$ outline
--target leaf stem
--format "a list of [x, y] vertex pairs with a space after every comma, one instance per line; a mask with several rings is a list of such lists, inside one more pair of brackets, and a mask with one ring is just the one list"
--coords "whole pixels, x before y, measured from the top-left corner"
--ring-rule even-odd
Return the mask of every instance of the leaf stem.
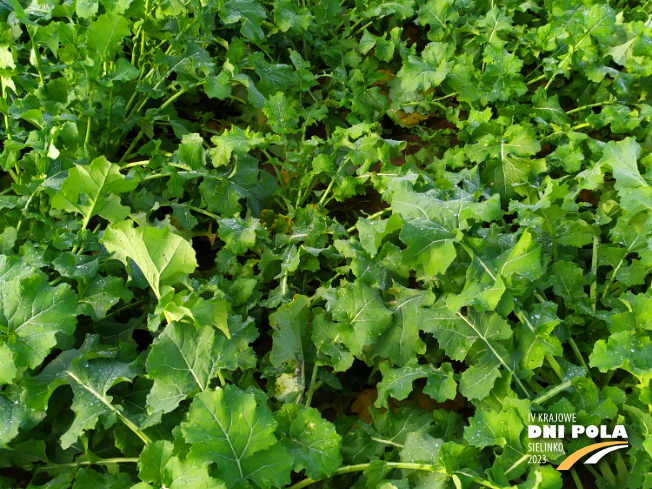
[[593, 241], [592, 264], [591, 271], [593, 275], [593, 279], [590, 286], [590, 297], [593, 301], [592, 307], [594, 312], [596, 312], [597, 306], [597, 278], [598, 258], [599, 240], [599, 236], [594, 236]]
[[560, 367], [558, 363], [553, 356], [549, 354], [545, 354], [545, 357], [548, 362], [555, 373], [559, 378], [562, 382], [564, 378]]
[[285, 196], [286, 183], [283, 175], [281, 171], [275, 162], [273, 158], [266, 149], [259, 148], [262, 153], [267, 157], [267, 161], [271, 164], [275, 172], [281, 186], [281, 187]]
[[305, 406], [309, 408], [313, 397], [313, 396], [315, 389], [315, 387], [317, 376], [319, 365], [315, 363], [312, 373], [308, 391], [306, 398]]
[[110, 465], [124, 463], [138, 463], [139, 459], [137, 458], [114, 458], [110, 459], [103, 459], [94, 461], [86, 460], [77, 462], [65, 463], [51, 465], [38, 467], [34, 469], [35, 474], [36, 473], [44, 471], [51, 469], [57, 469], [65, 467], [77, 467], [87, 465]]
[[606, 460], [603, 459], [599, 461], [598, 466], [604, 478], [608, 480], [612, 487], [616, 487], [618, 486], [616, 478], [611, 469], [611, 468]]
[[610, 99], [606, 101], [590, 104], [585, 105], [568, 111], [565, 113], [568, 115], [590, 108], [607, 105], [609, 105], [615, 102], [615, 99]]
[[[372, 220], [380, 216], [389, 211], [391, 211], [391, 207], [390, 209], [389, 207], [384, 209], [366, 217], [367, 220]], [[357, 224], [347, 229], [348, 234], [349, 233], [353, 232], [356, 228]]]
[[371, 436], [370, 439], [379, 443], [380, 443], [393, 446], [400, 448], [404, 448], [404, 445], [397, 443], [393, 442], [393, 441], [375, 437]]
[[[8, 140], [11, 141], [12, 139], [11, 129], [9, 120], [7, 112], [3, 114], [6, 127], [6, 135]], [[5, 80], [4, 76], [0, 75], [1, 96], [3, 101], [7, 102]]]
[[[391, 468], [410, 470], [418, 470], [443, 473], [444, 471], [436, 466], [416, 463], [387, 462], [386, 465]], [[372, 467], [371, 463], [352, 465], [341, 467], [334, 472], [331, 477], [352, 473], [365, 471]], [[291, 486], [289, 489], [302, 489], [319, 481], [326, 480], [326, 478], [318, 479], [307, 478]]]
[[119, 410], [111, 403], [107, 401], [105, 397], [101, 395], [91, 386], [85, 384], [70, 370], [64, 371], [69, 375], [83, 388], [92, 394], [110, 410], [130, 429], [147, 445], [153, 441]]
[[145, 5], [143, 23], [141, 27], [141, 41], [140, 48], [139, 61], [143, 60], [144, 54], [146, 40], [145, 27], [145, 22], [147, 21], [149, 6], [149, 0], [146, 0]]
[[540, 405], [548, 400], [553, 397], [560, 392], [564, 390], [572, 385], [572, 380], [568, 380], [556, 386], [547, 392], [532, 400], [532, 403], [535, 404], [535, 403]]
[[194, 206], [189, 206], [188, 208], [193, 211], [203, 214], [217, 221], [221, 218], [215, 214], [212, 213], [198, 207]]
[[322, 206], [322, 205], [326, 199], [326, 197], [332, 188], [333, 184], [334, 184], [334, 180], [332, 179], [327, 188], [322, 195], [318, 203], [318, 206]]
[[568, 340], [569, 343], [580, 363], [586, 370], [588, 375], [590, 371], [588, 366], [584, 360], [582, 355], [576, 343], [572, 337], [571, 335]]
[[455, 96], [458, 95], [458, 92], [453, 92], [451, 93], [433, 100], [428, 103], [435, 103]]
[[89, 113], [87, 121], [87, 125], [84, 144], [84, 148], [86, 153], [86, 158], [90, 158], [88, 151], [88, 145], [90, 140], [90, 136], [92, 121], [91, 115], [92, 111], [93, 99], [95, 87], [92, 85], [89, 97]]
[[[417, 470], [444, 474], [448, 474], [444, 469], [434, 465], [423, 464], [419, 463], [395, 462], [385, 462], [385, 466], [392, 469], [409, 470]], [[360, 464], [341, 467], [334, 472], [329, 478], [341, 475], [358, 472], [364, 472], [374, 465], [371, 463]], [[471, 479], [475, 483], [491, 489], [502, 489], [488, 481], [483, 480], [476, 477], [463, 471], [455, 471], [455, 475], [459, 474]], [[328, 479], [328, 478], [315, 479], [307, 478], [289, 487], [289, 489], [302, 489], [318, 482]]]
[[546, 78], [546, 75], [544, 74], [536, 78], [527, 82], [527, 85], [530, 85], [540, 81]]
[[573, 466], [570, 470], [571, 475], [574, 481], [577, 488], [578, 489], [584, 489], [582, 484], [580, 480], [574, 467]]
[[30, 30], [30, 26], [26, 24], [26, 29], [28, 33], [34, 54], [36, 66], [42, 86], [45, 86], [44, 77], [42, 71], [42, 69], [40, 53]]

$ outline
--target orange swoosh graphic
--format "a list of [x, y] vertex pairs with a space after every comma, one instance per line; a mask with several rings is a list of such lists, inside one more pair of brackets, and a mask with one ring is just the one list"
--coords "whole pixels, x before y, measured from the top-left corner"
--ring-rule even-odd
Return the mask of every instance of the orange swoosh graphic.
[[593, 444], [579, 450], [575, 452], [566, 458], [557, 468], [557, 470], [567, 470], [571, 468], [577, 461], [585, 455], [601, 448], [616, 445], [626, 445], [628, 442], [617, 441], [613, 442], [605, 442]]

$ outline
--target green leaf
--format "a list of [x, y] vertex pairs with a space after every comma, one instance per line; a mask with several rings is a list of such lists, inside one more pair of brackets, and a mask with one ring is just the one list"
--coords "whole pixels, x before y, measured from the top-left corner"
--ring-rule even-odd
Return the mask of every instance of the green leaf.
[[[498, 446], [502, 449], [500, 455], [497, 455], [494, 467], [498, 466], [505, 470], [509, 469], [526, 455], [526, 451], [520, 439], [524, 425], [515, 408], [502, 411], [488, 411], [484, 410], [478, 411], [469, 421], [469, 426], [465, 427], [464, 438], [471, 444], [480, 448]], [[525, 472], [527, 465], [522, 463], [513, 468], [510, 473], [510, 479], [518, 477]]]
[[441, 84], [450, 70], [449, 61], [444, 58], [444, 53], [440, 51], [440, 45], [433, 43], [429, 43], [423, 51], [421, 57], [410, 55], [397, 74], [400, 81], [402, 90], [409, 92], [424, 91]]
[[197, 266], [194, 250], [190, 244], [178, 235], [170, 233], [167, 228], [161, 229], [150, 227], [143, 227], [133, 228], [131, 222], [123, 221], [105, 229], [103, 243], [109, 252], [115, 253], [115, 257], [128, 265], [128, 259], [132, 259], [139, 267], [158, 298], [161, 298], [161, 287], [171, 284], [193, 272]]
[[81, 468], [75, 475], [76, 480], [71, 489], [82, 489], [90, 487], [101, 487], [107, 489], [121, 489], [131, 482], [130, 477], [125, 473], [112, 474], [108, 473], [101, 473], [89, 468]]
[[434, 301], [434, 296], [425, 292], [406, 288], [399, 291], [392, 308], [393, 322], [389, 329], [382, 334], [376, 343], [376, 353], [385, 358], [390, 358], [397, 366], [402, 366], [426, 351], [426, 346], [419, 336], [419, 317], [424, 307], [430, 306]]
[[123, 279], [112, 276], [104, 277], [97, 274], [87, 286], [80, 288], [80, 294], [78, 298], [80, 312], [91, 317], [96, 321], [105, 317], [108, 311], [121, 300], [128, 304], [133, 298], [133, 293], [126, 288]]
[[244, 131], [237, 126], [233, 126], [230, 131], [224, 131], [224, 133], [218, 136], [213, 136], [211, 139], [215, 146], [209, 150], [212, 160], [213, 166], [217, 167], [227, 165], [230, 161], [231, 155], [242, 156], [246, 154], [253, 148], [264, 142], [264, 138], [262, 138], [258, 132], [253, 132], [248, 128]]
[[[440, 300], [424, 312], [424, 319], [420, 327], [424, 331], [432, 333], [446, 353], [453, 360], [464, 360], [474, 347], [473, 365], [462, 374], [460, 382], [460, 393], [471, 399], [482, 399], [488, 395], [496, 379], [500, 374], [499, 370], [500, 366], [514, 375], [515, 369], [511, 356], [501, 342], [512, 337], [512, 330], [507, 322], [496, 313], [481, 313], [469, 308], [466, 316], [458, 312], [451, 312], [442, 300]], [[518, 379], [515, 380], [523, 387]]]
[[15, 377], [17, 373], [17, 369], [14, 363], [14, 355], [10, 348], [4, 343], [0, 343], [0, 385], [6, 384], [10, 384]]
[[[76, 312], [76, 296], [65, 283], [52, 288], [39, 276], [35, 275], [24, 279], [16, 279], [8, 281], [0, 281], [0, 339], [13, 353], [16, 366], [35, 368], [42, 362], [57, 342], [56, 334], [73, 335], [77, 321]], [[5, 362], [9, 357], [5, 356]]]
[[181, 423], [181, 430], [186, 441], [192, 445], [187, 460], [199, 463], [217, 463], [220, 476], [225, 482], [228, 488], [247, 484], [250, 479], [261, 487], [279, 487], [290, 482], [290, 475], [293, 459], [279, 443], [274, 434], [277, 424], [268, 408], [264, 405], [257, 405], [255, 395], [243, 391], [231, 385], [206, 391], [196, 395], [190, 407], [188, 421]]
[[93, 22], [89, 26], [87, 32], [88, 45], [93, 49], [98, 51], [102, 60], [107, 60], [116, 54], [123, 39], [131, 33], [130, 28], [131, 24], [127, 17], [111, 13], [106, 13], [101, 15]]
[[134, 377], [141, 372], [131, 363], [126, 363], [111, 359], [86, 360], [82, 358], [76, 358], [62, 371], [62, 377], [68, 381], [74, 394], [72, 409], [76, 415], [74, 420], [68, 429], [60, 438], [62, 448], [66, 449], [76, 442], [83, 432], [94, 428], [100, 416], [105, 419], [104, 423], [107, 427], [114, 423], [120, 409], [112, 404], [113, 397], [108, 395], [107, 391], [116, 384], [125, 381], [131, 382]]
[[408, 246], [403, 253], [403, 262], [417, 272], [417, 278], [429, 280], [440, 274], [444, 273], [456, 257], [454, 242], [459, 238], [441, 225], [424, 218], [405, 219], [399, 238]]
[[219, 18], [226, 24], [232, 24], [240, 21], [242, 25], [241, 30], [242, 35], [246, 38], [256, 40], [260, 40], [264, 38], [264, 33], [260, 26], [266, 18], [266, 12], [263, 6], [257, 0], [222, 0], [219, 10]]
[[270, 361], [273, 366], [279, 367], [285, 363], [289, 363], [301, 369], [303, 380], [303, 376], [310, 332], [309, 325], [310, 299], [302, 295], [295, 295], [291, 303], [282, 305], [277, 311], [270, 315], [269, 321], [273, 331], [273, 345], [270, 354]]
[[378, 292], [359, 282], [356, 282], [338, 290], [338, 300], [333, 313], [333, 318], [339, 322], [338, 329], [344, 344], [354, 355], [361, 355], [363, 348], [373, 343], [392, 324], [392, 314], [385, 306]]
[[165, 330], [157, 337], [148, 356], [146, 365], [148, 374], [155, 381], [148, 397], [147, 404], [148, 412], [152, 414], [165, 413], [174, 410], [188, 395], [197, 390], [204, 391], [208, 388], [210, 380], [216, 375], [220, 367], [217, 361], [219, 356], [213, 354], [215, 335], [215, 331], [210, 325], [199, 329], [192, 325], [174, 322], [166, 326]]
[[294, 459], [293, 471], [299, 472], [305, 469], [307, 476], [316, 479], [331, 476], [336, 469], [342, 464], [342, 456], [340, 452], [341, 438], [331, 423], [323, 419], [319, 411], [313, 408], [307, 408], [294, 404], [284, 404], [275, 417], [278, 422], [277, 432], [282, 444]]
[[402, 225], [402, 220], [398, 214], [393, 214], [388, 219], [373, 221], [362, 218], [359, 219], [356, 225], [359, 233], [359, 239], [362, 246], [365, 250], [373, 256], [377, 254], [380, 247], [385, 237], [396, 231], [401, 229]]
[[540, 144], [537, 140], [532, 129], [518, 124], [509, 126], [502, 136], [498, 137], [488, 134], [480, 138], [477, 144], [471, 146], [467, 146], [466, 153], [471, 160], [475, 162], [485, 161], [486, 165], [481, 174], [483, 183], [489, 186], [505, 200], [514, 196], [516, 186], [527, 183], [532, 175], [537, 175], [546, 169], [545, 160], [533, 160], [529, 157], [539, 152], [541, 148]]
[[204, 142], [200, 135], [196, 133], [189, 134], [186, 134], [182, 137], [182, 141], [178, 149], [179, 162], [186, 165], [195, 171], [203, 168], [206, 166], [206, 159], [203, 144]]
[[418, 379], [427, 379], [427, 384], [423, 391], [439, 403], [454, 398], [457, 392], [457, 384], [453, 377], [453, 370], [449, 363], [444, 363], [437, 369], [431, 364], [419, 365], [415, 357], [403, 367], [393, 369], [388, 362], [381, 363], [380, 368], [382, 375], [382, 380], [378, 385], [378, 395], [377, 406], [389, 409], [388, 396], [400, 401], [405, 399], [413, 389], [413, 382]]
[[345, 347], [337, 328], [338, 324], [328, 320], [324, 313], [316, 313], [314, 309], [315, 314], [312, 323], [312, 341], [316, 348], [318, 357], [323, 364], [330, 365], [337, 372], [342, 372], [348, 370], [353, 363], [354, 357]]
[[503, 276], [508, 277], [514, 274], [518, 274], [532, 281], [540, 278], [543, 274], [543, 270], [541, 264], [541, 245], [533, 240], [531, 233], [526, 230], [521, 236], [515, 247], [498, 258], [496, 265], [497, 272]]
[[299, 33], [307, 30], [310, 25], [312, 18], [310, 11], [306, 7], [299, 9], [298, 5], [288, 0], [282, 0], [274, 3], [274, 22], [282, 32], [286, 32], [290, 31], [294, 33]]
[[640, 335], [630, 331], [621, 331], [610, 336], [607, 340], [601, 339], [597, 341], [589, 358], [589, 364], [603, 372], [617, 368], [621, 368], [636, 376], [642, 384], [646, 385], [652, 378], [652, 341], [649, 337]]
[[78, 165], [71, 169], [60, 190], [52, 199], [52, 207], [80, 214], [86, 223], [96, 214], [114, 223], [126, 218], [130, 212], [129, 207], [122, 206], [117, 194], [132, 191], [138, 184], [136, 179], [127, 180], [121, 173], [118, 165], [109, 163], [103, 156], [93, 160], [89, 167]]
[[515, 331], [520, 365], [524, 370], [532, 370], [542, 366], [546, 354], [554, 356], [562, 356], [563, 350], [561, 342], [553, 333], [554, 328], [561, 322], [556, 313], [557, 305], [550, 302], [544, 302], [534, 306], [531, 313], [521, 312], [519, 316], [520, 322]]
[[97, 12], [99, 7], [98, 0], [77, 0], [76, 5], [76, 15], [82, 18], [88, 19], [94, 16]]
[[140, 479], [146, 482], [171, 489], [225, 489], [226, 486], [222, 482], [210, 477], [207, 466], [200, 466], [186, 460], [173, 455], [173, 445], [170, 441], [160, 440], [145, 447], [139, 458], [139, 473]]
[[575, 264], [565, 261], [560, 261], [552, 265], [549, 280], [551, 283], [555, 294], [563, 298], [565, 303], [569, 307], [576, 308], [580, 306], [584, 300], [589, 298], [584, 290], [585, 280], [583, 272], [581, 268]]
[[418, 23], [423, 26], [429, 25], [428, 39], [435, 41], [443, 40], [448, 31], [450, 30], [454, 21], [459, 17], [453, 5], [453, 3], [447, 0], [429, 0], [420, 6], [418, 16]]
[[282, 91], [277, 93], [265, 101], [263, 112], [267, 118], [267, 122], [273, 131], [283, 134], [291, 132], [296, 128], [299, 120], [298, 115], [293, 106], [292, 99], [287, 99]]

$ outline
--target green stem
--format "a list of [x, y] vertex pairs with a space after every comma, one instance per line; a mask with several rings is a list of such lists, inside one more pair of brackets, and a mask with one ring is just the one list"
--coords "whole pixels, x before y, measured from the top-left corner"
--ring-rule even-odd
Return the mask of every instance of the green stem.
[[212, 213], [198, 207], [193, 206], [189, 206], [188, 208], [193, 211], [203, 214], [217, 221], [221, 218], [215, 214]]
[[143, 161], [138, 161], [126, 164], [121, 166], [120, 169], [122, 170], [138, 166], [146, 166], [149, 164], [150, 160], [141, 160]]
[[111, 459], [104, 459], [93, 461], [86, 460], [77, 462], [66, 463], [44, 466], [38, 467], [33, 471], [36, 473], [52, 469], [57, 469], [65, 467], [75, 467], [87, 465], [108, 465], [124, 463], [138, 463], [139, 459], [137, 458], [115, 458]]
[[588, 366], [584, 360], [582, 355], [576, 343], [572, 337], [571, 335], [568, 340], [569, 343], [580, 363], [586, 370], [588, 375], [590, 371]]
[[140, 130], [120, 160], [119, 163], [123, 163], [128, 157], [129, 156], [144, 133], [142, 130]]
[[615, 476], [606, 460], [602, 459], [598, 463], [599, 468], [604, 478], [608, 480], [613, 487], [617, 487], [617, 481]]
[[545, 357], [548, 362], [555, 373], [559, 378], [562, 382], [564, 380], [563, 375], [560, 367], [557, 361], [549, 354], [545, 354]]
[[[368, 23], [360, 27], [353, 32], [347, 36], [347, 38], [362, 31], [368, 27], [373, 24], [373, 21], [369, 21]], [[361, 18], [360, 20], [362, 20]], [[358, 22], [360, 22], [359, 20]]]
[[146, 0], [144, 13], [143, 24], [141, 27], [141, 41], [140, 48], [139, 61], [143, 59], [144, 55], [146, 41], [146, 37], [144, 25], [147, 20], [148, 13], [149, 7], [149, 0]]
[[572, 477], [576, 485], [577, 489], [583, 489], [583, 486], [580, 480], [574, 467], [570, 469], [570, 472]]
[[599, 238], [598, 236], [594, 236], [593, 241], [592, 264], [591, 271], [593, 275], [593, 279], [590, 288], [590, 297], [593, 301], [592, 307], [594, 312], [596, 312], [597, 306], [597, 276], [598, 260]]
[[[373, 214], [366, 217], [367, 220], [372, 220], [392, 210], [390, 209], [392, 208], [386, 208]], [[356, 229], [356, 225], [353, 226], [347, 229], [347, 232], [350, 233], [354, 231]]]
[[567, 111], [566, 114], [569, 115], [590, 108], [612, 104], [615, 100], [611, 99], [604, 102], [600, 102], [586, 105]]
[[40, 79], [42, 87], [45, 85], [44, 78], [42, 71], [42, 69], [40, 53], [30, 30], [30, 26], [26, 24], [26, 29], [30, 38], [31, 45], [34, 52], [36, 66]]
[[397, 443], [393, 442], [393, 441], [375, 437], [371, 436], [370, 439], [379, 443], [394, 446], [400, 448], [404, 448], [404, 445]]
[[433, 100], [428, 103], [433, 103], [453, 97], [459, 94], [457, 93], [459, 92], [453, 92], [451, 93]]
[[600, 474], [594, 469], [592, 465], [585, 465], [585, 466], [590, 473], [597, 479], [601, 478]]
[[536, 78], [527, 82], [527, 85], [530, 85], [540, 81], [546, 78], [545, 74], [543, 74]]
[[105, 150], [108, 154], [109, 150], [110, 138], [112, 118], [112, 106], [113, 90], [112, 86], [109, 95], [108, 114], [105, 132]]
[[306, 400], [305, 405], [306, 407], [310, 407], [310, 406], [313, 396], [315, 389], [315, 384], [316, 382], [319, 365], [315, 363], [312, 373], [308, 392], [306, 396]]
[[266, 149], [260, 148], [260, 151], [267, 157], [267, 161], [271, 164], [275, 172], [281, 186], [281, 187], [285, 196], [286, 183], [282, 173], [272, 157]]
[[572, 380], [568, 380], [553, 388], [546, 393], [532, 400], [532, 402], [540, 405], [548, 400], [553, 397], [560, 392], [564, 390], [572, 385]]
[[608, 371], [606, 375], [605, 375], [601, 384], [601, 388], [602, 388], [608, 385], [613, 377], [615, 375], [616, 371], [615, 369]]
[[541, 293], [535, 292], [533, 295], [538, 301], [542, 303], [547, 301], [547, 299], [540, 294]]
[[[417, 463], [391, 462], [384, 463], [388, 468], [404, 470], [417, 470], [437, 473], [446, 474], [445, 470], [434, 465], [430, 465]], [[363, 472], [373, 467], [373, 463], [360, 464], [341, 467], [334, 472], [330, 478], [341, 475], [358, 472]], [[456, 471], [455, 474], [463, 475], [475, 483], [491, 489], [502, 489], [488, 481], [482, 480], [472, 475], [462, 471]], [[289, 487], [289, 489], [302, 489], [315, 483], [328, 479], [326, 478], [316, 479], [308, 478]]]
[[107, 407], [110, 410], [147, 445], [153, 441], [143, 432], [119, 410], [114, 405], [109, 402], [92, 387], [83, 383], [72, 371], [66, 369], [65, 373], [72, 377], [81, 387], [88, 391]]
[[334, 182], [332, 179], [327, 188], [322, 195], [318, 203], [318, 206], [322, 206], [322, 205], [326, 199], [326, 197], [331, 190], [333, 186]]
[[[8, 115], [5, 111], [4, 116], [4, 120], [6, 127], [6, 132], [7, 138], [10, 142], [12, 139], [11, 129], [9, 121]], [[0, 76], [1, 95], [3, 101], [7, 102], [6, 91], [6, 87], [4, 79], [4, 76]]]
[[160, 178], [168, 177], [173, 175], [172, 173], [168, 173], [162, 174], [163, 173], [159, 173], [155, 174], [152, 174], [145, 177], [144, 177], [140, 180], [141, 182], [154, 180]]
[[88, 151], [88, 146], [90, 139], [90, 135], [92, 122], [92, 118], [90, 114], [92, 110], [94, 91], [94, 86], [92, 86], [91, 91], [89, 97], [89, 113], [87, 121], [87, 125], [85, 137], [84, 147], [86, 154], [86, 158], [90, 158]]
[[[144, 134], [143, 130], [141, 129], [119, 162], [120, 163], [124, 162], [131, 153], [137, 143]], [[159, 107], [159, 111], [163, 110], [178, 98], [191, 89], [189, 88], [185, 88], [176, 93], [172, 96], [164, 103]], [[195, 88], [199, 86], [203, 85], [207, 82], [205, 80], [194, 85], [192, 88]], [[143, 103], [139, 109], [142, 108]], [[144, 102], [148, 101], [146, 99]]]
[[623, 457], [621, 451], [616, 451], [615, 456], [615, 462], [617, 470], [618, 476], [618, 480], [622, 482], [626, 481], [628, 477], [628, 469]]

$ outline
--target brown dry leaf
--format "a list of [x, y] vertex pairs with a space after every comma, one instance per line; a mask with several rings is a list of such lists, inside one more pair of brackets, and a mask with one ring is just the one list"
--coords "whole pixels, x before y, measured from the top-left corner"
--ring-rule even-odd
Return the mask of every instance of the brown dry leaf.
[[364, 421], [368, 424], [372, 422], [373, 418], [369, 412], [369, 407], [373, 406], [378, 397], [378, 392], [376, 388], [371, 388], [363, 391], [356, 399], [351, 406], [351, 411], [357, 414]]
[[208, 230], [207, 232], [209, 241], [212, 247], [213, 245], [214, 247], [215, 240], [217, 236], [217, 234], [212, 233], [212, 221], [209, 221], [209, 225]]
[[412, 127], [429, 118], [429, 115], [422, 115], [415, 111], [415, 112], [408, 114], [404, 110], [400, 109], [396, 113], [397, 118], [404, 124], [409, 127]]
[[372, 82], [372, 86], [380, 86], [384, 85], [390, 80], [396, 76], [396, 75], [389, 70], [386, 69], [376, 70], [386, 75], [380, 80], [373, 83]]

